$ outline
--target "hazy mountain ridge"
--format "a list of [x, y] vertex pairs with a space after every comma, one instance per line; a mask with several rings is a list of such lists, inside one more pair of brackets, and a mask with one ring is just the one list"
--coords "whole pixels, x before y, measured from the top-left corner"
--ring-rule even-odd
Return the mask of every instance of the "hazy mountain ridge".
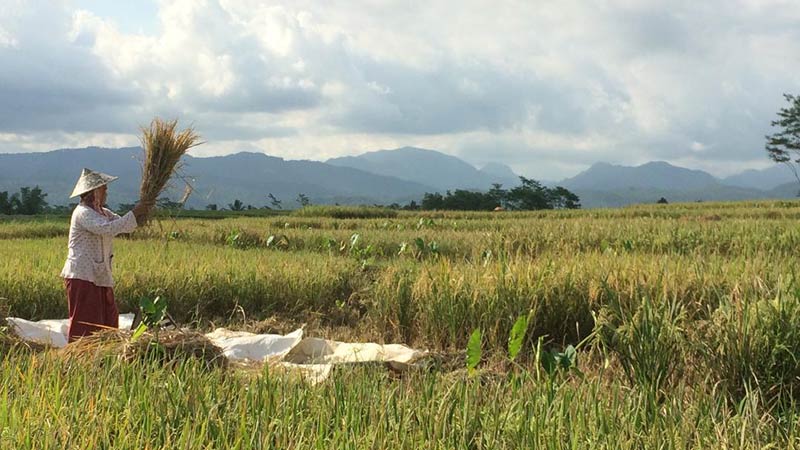
[[[792, 183], [780, 182], [794, 177], [788, 167], [771, 167], [761, 170], [750, 170], [720, 180], [704, 171], [678, 167], [663, 161], [657, 161], [635, 166], [623, 166], [604, 163], [598, 163], [573, 177], [562, 180], [561, 184], [579, 195], [584, 206], [593, 207], [616, 207], [636, 203], [652, 203], [663, 197], [672, 202], [749, 200], [775, 198], [794, 198], [798, 189], [791, 190]], [[769, 183], [758, 184], [758, 180], [769, 180]]]
[[[404, 147], [399, 149], [374, 151], [355, 156], [351, 156], [328, 159], [326, 163], [338, 166], [350, 167], [386, 176], [393, 176], [405, 180], [433, 186], [438, 191], [461, 189], [476, 189], [485, 190], [490, 188], [492, 183], [500, 183], [506, 185], [517, 184], [518, 178], [509, 167], [498, 164], [491, 164], [488, 171], [480, 170], [459, 158], [436, 151], [412, 147]], [[505, 174], [503, 168], [508, 169]]]
[[676, 189], [687, 190], [699, 189], [718, 183], [717, 179], [706, 172], [678, 167], [662, 161], [656, 161], [633, 167], [614, 165], [606, 163], [596, 163], [588, 169], [571, 178], [563, 180], [561, 184], [570, 189], [588, 189], [617, 190], [633, 187], [672, 190]]
[[[288, 160], [259, 153], [246, 152], [214, 157], [185, 157], [183, 172], [195, 188], [187, 203], [188, 207], [203, 208], [209, 203], [224, 208], [235, 199], [257, 207], [269, 205], [268, 194], [272, 193], [288, 208], [295, 207], [298, 194], [303, 193], [314, 203], [386, 204], [419, 201], [425, 192], [442, 192], [457, 189], [488, 190], [493, 182], [508, 188], [518, 185], [518, 177], [509, 167], [499, 163], [491, 163], [479, 169], [456, 157], [431, 150], [406, 147], [400, 149], [371, 152], [360, 155], [333, 159], [328, 161]], [[616, 207], [636, 203], [652, 203], [664, 196], [669, 202], [735, 200], [796, 197], [800, 187], [791, 171], [786, 166], [776, 166], [761, 170], [750, 170], [721, 179], [700, 170], [687, 169], [658, 161], [634, 167], [599, 163], [572, 177], [550, 184], [563, 186], [578, 194], [584, 207]], [[54, 205], [70, 203], [68, 196], [83, 166], [120, 176], [111, 189], [111, 204], [130, 203], [137, 199], [142, 150], [138, 147], [111, 149], [89, 147], [81, 149], [64, 149], [41, 153], [0, 154], [0, 191], [16, 192], [21, 187], [38, 185], [48, 194], [47, 201]], [[184, 184], [178, 180], [167, 194], [173, 201], [181, 197]]]
[[798, 183], [797, 178], [790, 168], [782, 164], [778, 164], [761, 170], [749, 169], [737, 174], [723, 178], [721, 182], [727, 185], [754, 188], [764, 190], [771, 190], [788, 183]]
[[[294, 201], [301, 192], [315, 203], [345, 203], [404, 202], [421, 198], [424, 192], [433, 191], [433, 187], [345, 167], [338, 167], [315, 161], [290, 161], [258, 153], [243, 152], [224, 156], [203, 158], [184, 156], [182, 172], [195, 188], [187, 203], [189, 207], [201, 208], [213, 203], [222, 208], [235, 199], [257, 207], [269, 204], [267, 196], [270, 192], [283, 202], [284, 207], [296, 207]], [[83, 149], [69, 149], [43, 153], [11, 154], [0, 155], [0, 191], [15, 191], [21, 186], [39, 185], [48, 196], [47, 201], [51, 204], [67, 204], [69, 195], [82, 167], [87, 167], [119, 176], [112, 186], [110, 201], [112, 205], [134, 202], [138, 195], [138, 186], [141, 179], [140, 163], [137, 158], [141, 158], [142, 148], [107, 149], [92, 147]], [[184, 184], [178, 179], [167, 195], [175, 201], [181, 196]]]

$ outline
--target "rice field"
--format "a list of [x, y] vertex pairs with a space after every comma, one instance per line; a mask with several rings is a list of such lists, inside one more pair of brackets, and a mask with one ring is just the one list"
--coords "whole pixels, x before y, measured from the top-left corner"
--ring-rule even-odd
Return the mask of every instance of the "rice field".
[[[167, 367], [155, 361], [122, 362], [108, 357], [64, 358], [59, 351], [35, 351], [18, 344], [4, 331], [0, 338], [0, 448], [794, 448], [800, 446], [800, 361], [800, 281], [797, 276], [800, 202], [768, 202], [678, 204], [603, 210], [508, 213], [459, 213], [317, 208], [282, 216], [163, 219], [115, 241], [115, 293], [122, 312], [131, 310], [142, 296], [162, 295], [176, 320], [203, 331], [217, 325], [261, 332], [286, 332], [304, 324], [307, 335], [341, 340], [403, 343], [437, 355], [425, 368], [398, 375], [374, 365], [339, 367], [328, 381], [315, 385], [263, 368], [248, 371], [209, 369], [190, 359]], [[65, 257], [68, 218], [0, 219], [0, 315], [37, 319], [65, 317], [67, 304], [59, 273]], [[509, 335], [519, 316], [528, 317], [519, 355], [509, 356]], [[475, 330], [480, 330], [480, 360], [474, 370], [466, 370], [466, 349]], [[549, 355], [563, 355], [571, 345], [577, 358], [548, 366]]]

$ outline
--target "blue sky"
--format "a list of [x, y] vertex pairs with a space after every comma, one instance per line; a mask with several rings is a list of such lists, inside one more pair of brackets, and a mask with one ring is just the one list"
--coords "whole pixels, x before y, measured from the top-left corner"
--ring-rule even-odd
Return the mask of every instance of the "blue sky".
[[488, 10], [486, 1], [373, 1], [145, 0], [126, 2], [91, 0], [0, 0], [0, 152], [26, 152], [95, 145], [114, 147], [137, 144], [138, 127], [158, 115], [193, 124], [208, 142], [192, 151], [199, 156], [254, 150], [285, 158], [315, 160], [407, 145], [440, 150], [480, 166], [491, 161], [507, 164], [520, 174], [550, 180], [572, 175], [598, 161], [632, 165], [658, 159], [720, 175], [769, 165], [763, 147], [784, 92], [800, 94], [800, 3], [795, 0], [496, 0]]
[[73, 0], [68, 3], [69, 8], [88, 10], [99, 17], [113, 22], [121, 32], [130, 33], [157, 34], [159, 22], [157, 17], [159, 8], [158, 1], [152, 0], [116, 1], [112, 0]]

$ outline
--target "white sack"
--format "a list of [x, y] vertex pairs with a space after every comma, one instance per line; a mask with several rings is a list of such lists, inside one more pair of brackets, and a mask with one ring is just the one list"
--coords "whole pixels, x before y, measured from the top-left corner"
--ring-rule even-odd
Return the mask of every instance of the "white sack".
[[[205, 335], [212, 343], [221, 348], [225, 356], [232, 361], [275, 362], [286, 369], [298, 372], [313, 384], [327, 379], [334, 364], [370, 362], [375, 361], [385, 362], [398, 370], [403, 370], [428, 353], [398, 344], [356, 343], [339, 342], [316, 338], [303, 338], [303, 329], [298, 329], [286, 335], [259, 334], [219, 328]], [[45, 320], [34, 322], [18, 318], [6, 318], [7, 322], [15, 333], [26, 341], [49, 345], [59, 348], [66, 346], [69, 320]], [[120, 329], [129, 329], [133, 320], [133, 314], [124, 314], [119, 317]]]
[[246, 360], [262, 362], [268, 359], [283, 357], [287, 353], [302, 340], [303, 330], [298, 329], [286, 335], [256, 334], [240, 331], [233, 331], [223, 328], [219, 328], [205, 335], [212, 342], [223, 350], [223, 354], [229, 359], [235, 361]]

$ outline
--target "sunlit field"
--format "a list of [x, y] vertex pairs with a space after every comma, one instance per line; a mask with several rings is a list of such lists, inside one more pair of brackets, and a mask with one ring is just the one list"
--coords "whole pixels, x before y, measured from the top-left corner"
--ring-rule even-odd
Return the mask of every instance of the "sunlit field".
[[[785, 202], [707, 203], [641, 206], [612, 210], [477, 213], [413, 212], [359, 208], [318, 208], [267, 217], [162, 218], [146, 228], [115, 240], [115, 292], [122, 312], [132, 311], [141, 297], [161, 295], [178, 323], [204, 331], [219, 326], [252, 331], [283, 333], [304, 325], [307, 335], [339, 340], [399, 343], [431, 351], [430, 361], [400, 375], [373, 364], [339, 367], [326, 382], [314, 385], [266, 367], [210, 369], [191, 358], [166, 366], [160, 361], [127, 362], [101, 354], [75, 358], [21, 344], [5, 329], [0, 339], [0, 448], [766, 448], [792, 448], [800, 445], [800, 360], [800, 282], [797, 278], [800, 202]], [[68, 217], [0, 219], [0, 315], [37, 320], [66, 317], [66, 298], [59, 274], [66, 255]]]

